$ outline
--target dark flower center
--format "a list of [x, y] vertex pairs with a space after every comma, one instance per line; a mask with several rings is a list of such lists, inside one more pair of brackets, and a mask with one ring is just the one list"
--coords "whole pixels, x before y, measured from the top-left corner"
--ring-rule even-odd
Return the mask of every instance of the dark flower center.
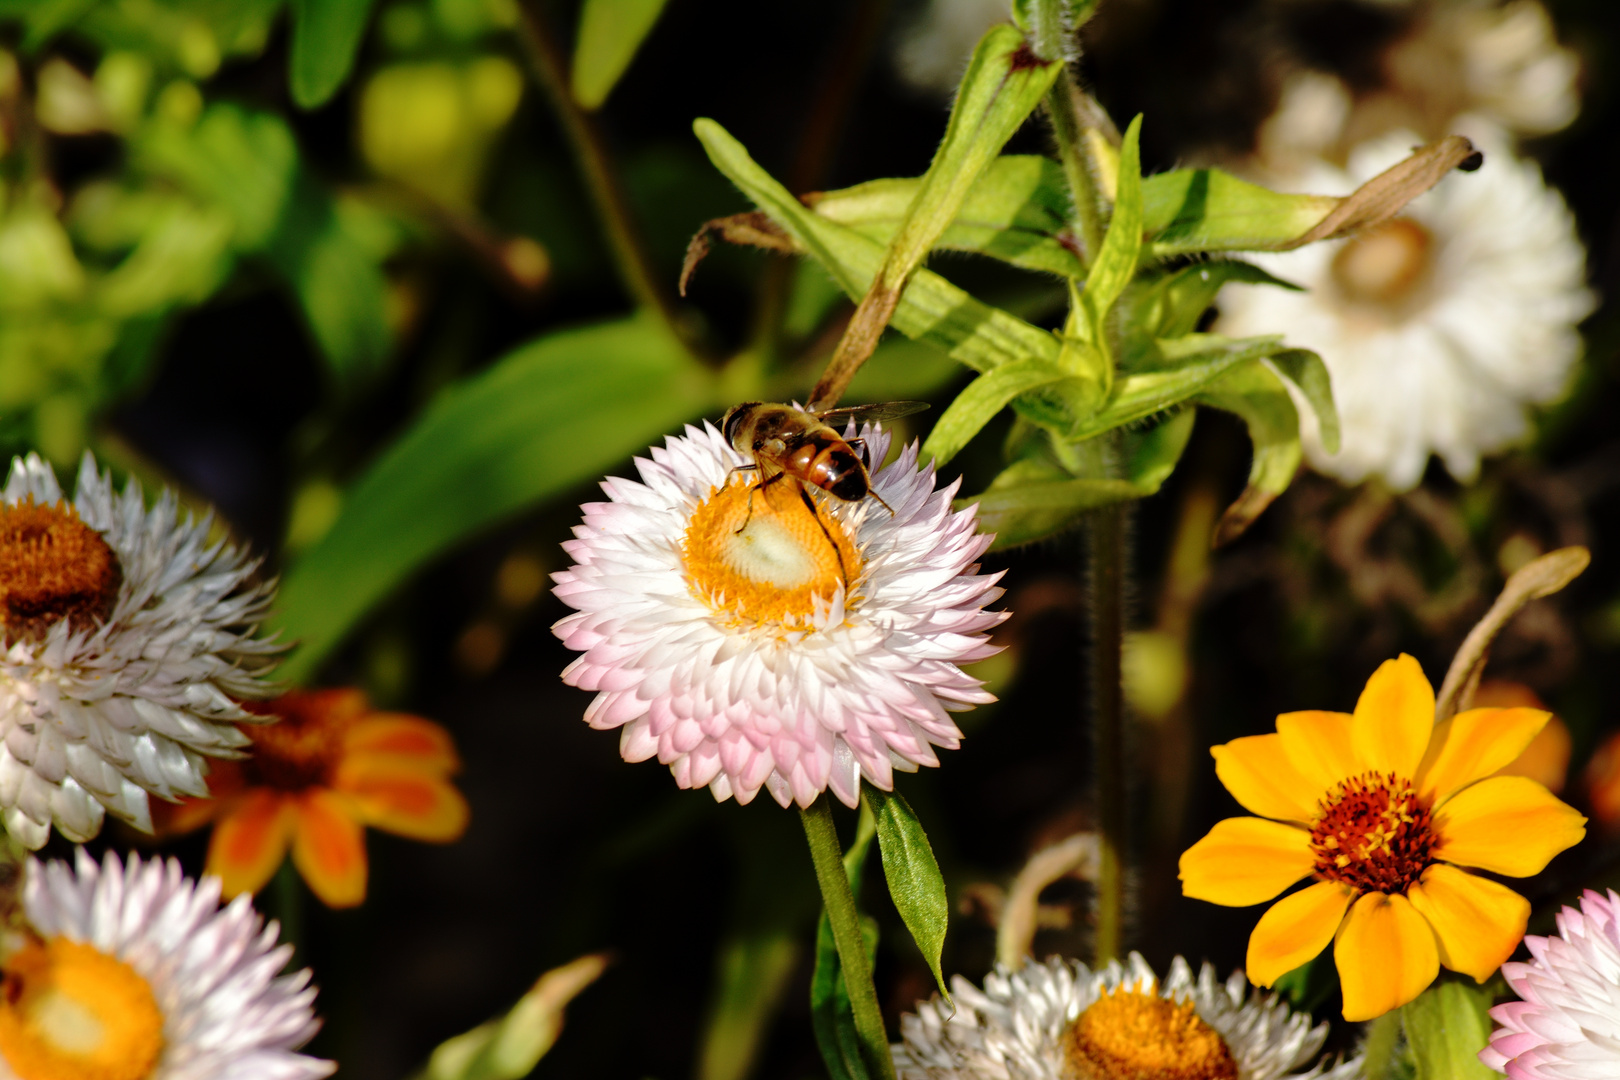
[[1404, 893], [1431, 863], [1430, 853], [1439, 841], [1432, 828], [1431, 807], [1416, 794], [1410, 781], [1392, 774], [1370, 772], [1342, 780], [1335, 791], [1319, 803], [1320, 812], [1311, 829], [1311, 846], [1316, 858], [1316, 873], [1324, 879], [1341, 882], [1363, 892]]
[[244, 708], [257, 714], [280, 717], [277, 721], [265, 724], [242, 724], [242, 729], [252, 741], [252, 757], [241, 764], [247, 784], [293, 791], [330, 785], [334, 773], [343, 756], [345, 734], [365, 707], [363, 698], [350, 689], [291, 692], [267, 702], [243, 703]]
[[0, 507], [0, 614], [7, 646], [21, 639], [40, 640], [55, 623], [67, 619], [74, 630], [90, 630], [111, 615], [123, 575], [116, 556], [101, 535], [82, 521], [72, 507], [62, 501], [52, 505], [38, 504], [30, 497], [17, 504]]

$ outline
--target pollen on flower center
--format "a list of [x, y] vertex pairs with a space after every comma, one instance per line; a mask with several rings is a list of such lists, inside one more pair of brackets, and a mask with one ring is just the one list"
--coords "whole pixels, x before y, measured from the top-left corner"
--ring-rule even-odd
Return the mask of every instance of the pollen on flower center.
[[73, 508], [64, 502], [46, 506], [28, 498], [14, 505], [0, 506], [0, 613], [8, 645], [20, 638], [41, 638], [54, 623], [66, 618], [74, 629], [89, 629], [111, 614], [122, 577], [117, 557], [102, 536], [83, 522]]
[[0, 1002], [0, 1055], [20, 1080], [143, 1080], [150, 1076], [162, 1051], [164, 1017], [146, 980], [124, 962], [87, 944], [58, 937], [45, 942], [30, 942], [7, 959], [4, 966], [3, 998]]
[[1085, 1010], [1064, 1036], [1065, 1057], [1074, 1080], [1234, 1080], [1238, 1075], [1237, 1063], [1222, 1036], [1199, 1016], [1192, 1002], [1171, 1000], [1154, 993], [1122, 988], [1105, 990], [1095, 1003]]
[[251, 759], [242, 764], [250, 784], [294, 791], [328, 784], [343, 755], [345, 734], [366, 707], [351, 691], [331, 690], [288, 694], [267, 703], [257, 702], [242, 703], [244, 708], [254, 713], [280, 717], [276, 723], [242, 725], [253, 744]]
[[1364, 892], [1401, 893], [1418, 880], [1431, 861], [1430, 853], [1437, 843], [1431, 820], [1431, 808], [1416, 794], [1410, 781], [1392, 774], [1368, 773], [1342, 780], [1335, 791], [1320, 802], [1320, 812], [1311, 829], [1311, 846], [1316, 858], [1315, 871], [1324, 878], [1344, 883]]
[[1405, 298], [1425, 275], [1430, 265], [1434, 237], [1424, 226], [1407, 218], [1396, 218], [1361, 233], [1343, 245], [1332, 260], [1332, 276], [1340, 291], [1350, 300], [1367, 304], [1393, 304]]
[[780, 480], [763, 489], [740, 478], [711, 493], [693, 512], [682, 543], [683, 561], [692, 590], [718, 610], [739, 618], [765, 624], [802, 624], [814, 616], [817, 600], [829, 602], [841, 586], [848, 593], [861, 574], [861, 555], [844, 523], [818, 504], [813, 511], [792, 480]]

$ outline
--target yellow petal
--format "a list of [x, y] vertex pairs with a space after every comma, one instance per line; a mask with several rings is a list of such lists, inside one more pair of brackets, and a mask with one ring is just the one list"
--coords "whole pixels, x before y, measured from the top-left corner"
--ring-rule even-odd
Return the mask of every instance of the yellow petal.
[[1415, 777], [1429, 742], [1434, 723], [1435, 699], [1433, 690], [1416, 659], [1403, 653], [1399, 658], [1385, 662], [1370, 678], [1355, 708], [1352, 738], [1358, 760], [1365, 768], [1410, 779]]
[[1440, 843], [1431, 853], [1432, 858], [1514, 877], [1526, 877], [1540, 872], [1554, 856], [1579, 842], [1585, 836], [1585, 818], [1538, 783], [1523, 777], [1505, 776], [1486, 779], [1463, 790], [1439, 807], [1433, 820]]
[[255, 789], [233, 802], [220, 817], [211, 836], [205, 871], [221, 879], [223, 896], [230, 899], [241, 893], [256, 893], [271, 879], [285, 857], [295, 821], [293, 802], [279, 792], [268, 789]]
[[1179, 864], [1184, 895], [1228, 906], [1246, 906], [1267, 901], [1311, 872], [1315, 862], [1306, 829], [1252, 817], [1220, 820], [1207, 835], [1182, 854]]
[[313, 893], [330, 908], [355, 907], [364, 900], [368, 873], [368, 864], [361, 826], [354, 818], [350, 801], [329, 789], [308, 788], [299, 801], [297, 823], [292, 844], [293, 862]]
[[1263, 914], [1249, 940], [1246, 964], [1247, 978], [1258, 986], [1269, 987], [1281, 976], [1314, 958], [1332, 941], [1355, 894], [1355, 890], [1338, 882], [1322, 881], [1281, 899]]
[[1336, 941], [1334, 954], [1343, 992], [1345, 1020], [1362, 1021], [1375, 1018], [1416, 998], [1437, 977], [1439, 960], [1435, 935], [1426, 919], [1400, 894], [1367, 893], [1351, 907]]
[[1350, 714], [1314, 710], [1282, 714], [1277, 719], [1277, 728], [1287, 759], [1313, 790], [1313, 802], [1334, 789], [1340, 781], [1358, 771], [1351, 735], [1353, 719]]
[[1549, 721], [1551, 713], [1529, 708], [1481, 708], [1465, 711], [1435, 726], [1431, 743], [1419, 772], [1418, 792], [1439, 802], [1472, 783], [1489, 776], [1514, 762]]
[[1263, 817], [1304, 822], [1315, 817], [1315, 802], [1319, 795], [1288, 762], [1280, 736], [1272, 734], [1241, 738], [1211, 749], [1216, 762], [1217, 776], [1243, 807]]
[[1440, 962], [1450, 969], [1472, 976], [1482, 984], [1509, 958], [1524, 935], [1530, 910], [1530, 902], [1506, 886], [1445, 864], [1435, 864], [1426, 869], [1420, 881], [1406, 892], [1414, 908], [1428, 921], [1438, 941]]

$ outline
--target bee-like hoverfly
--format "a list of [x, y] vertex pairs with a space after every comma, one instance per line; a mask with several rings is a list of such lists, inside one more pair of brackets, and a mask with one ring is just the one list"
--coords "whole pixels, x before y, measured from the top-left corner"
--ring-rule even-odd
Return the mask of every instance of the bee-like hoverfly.
[[841, 500], [855, 502], [870, 495], [893, 514], [893, 510], [872, 490], [869, 472], [871, 463], [862, 439], [845, 439], [840, 431], [848, 422], [876, 422], [910, 415], [928, 408], [927, 402], [896, 401], [812, 412], [785, 404], [746, 402], [730, 408], [721, 421], [722, 436], [754, 463], [739, 468], [756, 470], [761, 474], [756, 491], [787, 477], [819, 488]]

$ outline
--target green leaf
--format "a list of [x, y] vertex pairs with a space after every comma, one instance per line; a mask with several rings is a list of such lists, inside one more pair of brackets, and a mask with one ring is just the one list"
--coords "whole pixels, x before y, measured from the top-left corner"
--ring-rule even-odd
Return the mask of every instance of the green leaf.
[[1142, 119], [1140, 114], [1131, 121], [1121, 144], [1116, 199], [1109, 227], [1080, 297], [1091, 341], [1108, 352], [1105, 322], [1114, 305], [1134, 276], [1142, 244], [1143, 191], [1140, 170], [1139, 143]]
[[963, 390], [939, 418], [922, 449], [924, 457], [931, 456], [937, 465], [942, 465], [953, 457], [1003, 408], [1021, 394], [1071, 378], [1065, 371], [1040, 360], [1020, 360], [1005, 364], [978, 377]]
[[[1030, 270], [1075, 278], [1084, 277], [1087, 269], [1074, 250], [1068, 229], [1069, 197], [1060, 164], [1035, 155], [1003, 155], [988, 164], [970, 189], [952, 221], [934, 242], [934, 248], [980, 253]], [[885, 246], [891, 240], [920, 186], [920, 178], [877, 180], [807, 198], [816, 215], [845, 225]]]
[[315, 109], [330, 99], [347, 79], [354, 64], [374, 0], [292, 0], [292, 34], [289, 81], [292, 99], [302, 109]]
[[795, 934], [784, 928], [731, 937], [723, 943], [719, 959], [718, 992], [711, 1017], [704, 1030], [697, 1074], [698, 1080], [744, 1080], [756, 1060], [783, 994], [803, 955]]
[[[829, 919], [824, 910], [819, 917], [816, 939], [816, 955], [810, 990], [812, 1030], [832, 1080], [869, 1080], [869, 1073], [862, 1056], [840, 962]], [[876, 821], [870, 806], [863, 803], [858, 820], [856, 837], [842, 859], [852, 892], [858, 900], [863, 879], [866, 857], [876, 832]], [[862, 916], [862, 935], [870, 963], [875, 961], [879, 929], [872, 919]]]
[[1271, 285], [1297, 291], [1299, 287], [1276, 277], [1254, 265], [1236, 260], [1223, 260], [1195, 263], [1166, 275], [1146, 288], [1134, 304], [1129, 327], [1149, 337], [1177, 337], [1195, 332], [1202, 316], [1213, 303], [1221, 287], [1230, 282]]
[[1413, 1070], [1409, 1045], [1405, 1042], [1400, 1010], [1393, 1010], [1368, 1022], [1359, 1051], [1363, 1057], [1364, 1080], [1411, 1080]]
[[1183, 409], [1164, 421], [1144, 431], [1127, 430], [1123, 437], [1126, 478], [1146, 495], [1156, 493], [1173, 472], [1190, 440], [1196, 417], [1196, 409]]
[[666, 0], [585, 0], [580, 19], [571, 75], [572, 95], [583, 108], [594, 110], [602, 105], [627, 68], [665, 6]]
[[1254, 450], [1246, 489], [1224, 514], [1216, 529], [1215, 544], [1225, 544], [1243, 532], [1292, 481], [1302, 458], [1296, 407], [1278, 375], [1262, 364], [1255, 363], [1233, 370], [1198, 395], [1197, 402], [1236, 414], [1246, 423]]
[[1273, 355], [1269, 359], [1272, 365], [1301, 391], [1316, 417], [1323, 446], [1330, 453], [1337, 453], [1340, 447], [1341, 433], [1339, 419], [1333, 397], [1330, 374], [1319, 355], [1308, 350], [1290, 349]]
[[545, 973], [508, 1013], [442, 1043], [412, 1080], [520, 1080], [530, 1074], [561, 1033], [566, 1005], [600, 976], [608, 964], [605, 955], [588, 955]]
[[[1056, 336], [978, 300], [927, 269], [919, 268], [910, 276], [890, 323], [908, 337], [934, 345], [961, 363], [982, 372], [1014, 359], [1036, 358], [1058, 363], [1060, 344]], [[713, 120], [702, 118], [693, 125], [713, 164], [792, 237], [797, 245], [821, 263], [853, 300], [861, 300], [883, 260], [883, 245], [810, 211], [750, 158], [745, 149]]]
[[1491, 1000], [1481, 989], [1446, 979], [1435, 984], [1413, 1001], [1402, 1007], [1401, 1017], [1416, 1069], [1416, 1080], [1488, 1080], [1498, 1075], [1479, 1061], [1477, 1054], [1487, 1045], [1492, 1028], [1488, 1012]]
[[281, 668], [281, 676], [294, 683], [305, 681], [359, 619], [425, 563], [497, 521], [599, 475], [666, 432], [715, 404], [713, 381], [658, 324], [635, 317], [547, 335], [509, 354], [489, 369], [442, 393], [353, 485], [332, 528], [283, 574], [276, 627], [301, 646]]
[[935, 977], [941, 992], [948, 1003], [952, 1000], [941, 969], [941, 957], [949, 919], [949, 908], [945, 884], [926, 834], [909, 805], [901, 795], [864, 785], [862, 799], [873, 810], [884, 872], [892, 900]]
[[1280, 194], [1215, 169], [1182, 169], [1150, 177], [1144, 184], [1144, 227], [1149, 253], [1156, 258], [1206, 251], [1253, 250], [1278, 250], [1310, 230], [1343, 201], [1338, 197]]
[[219, 206], [230, 214], [234, 222], [233, 247], [242, 252], [259, 252], [271, 242], [299, 179], [298, 149], [290, 128], [277, 114], [243, 109], [228, 103], [211, 105], [191, 129], [163, 123], [148, 124], [133, 145], [135, 163], [141, 171], [170, 179], [196, 198]]

